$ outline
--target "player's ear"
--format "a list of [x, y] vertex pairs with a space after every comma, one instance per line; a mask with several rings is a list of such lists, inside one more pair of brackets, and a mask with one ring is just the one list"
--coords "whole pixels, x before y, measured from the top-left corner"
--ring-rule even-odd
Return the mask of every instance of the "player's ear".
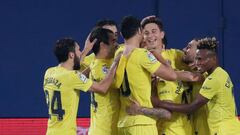
[[142, 29], [140, 27], [138, 30], [139, 35], [140, 34], [142, 34]]
[[165, 35], [165, 32], [164, 31], [160, 31], [161, 38], [163, 39]]
[[105, 48], [106, 48], [106, 44], [102, 42], [100, 42], [100, 49]]
[[73, 59], [75, 55], [74, 54], [73, 52], [69, 52], [68, 54], [68, 58], [71, 59]]

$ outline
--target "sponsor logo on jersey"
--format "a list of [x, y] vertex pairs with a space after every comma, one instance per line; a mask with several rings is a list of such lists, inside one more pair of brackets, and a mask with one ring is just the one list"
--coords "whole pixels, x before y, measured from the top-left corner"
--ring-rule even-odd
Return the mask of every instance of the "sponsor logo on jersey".
[[202, 86], [202, 89], [206, 90], [210, 90], [211, 88], [206, 86]]

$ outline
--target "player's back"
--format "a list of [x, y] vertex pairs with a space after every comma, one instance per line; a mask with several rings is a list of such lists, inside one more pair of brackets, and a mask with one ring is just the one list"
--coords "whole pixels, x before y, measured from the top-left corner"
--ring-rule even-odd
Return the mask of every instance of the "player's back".
[[53, 67], [48, 69], [45, 74], [44, 81], [44, 90], [48, 106], [48, 110], [49, 116], [47, 134], [50, 135], [57, 135], [55, 134], [62, 135], [75, 135], [76, 133], [76, 120], [79, 98], [79, 93], [80, 92], [75, 89], [80, 89], [87, 90], [89, 86], [90, 87], [92, 83], [88, 81], [86, 77], [83, 75], [72, 70], [68, 70], [60, 66], [56, 66], [58, 67]]
[[151, 97], [151, 74], [153, 73], [159, 68], [160, 64], [152, 54], [145, 49], [137, 48], [133, 50], [133, 51], [128, 59], [128, 61], [126, 65], [126, 67], [123, 84], [121, 90], [120, 99], [121, 103], [120, 116], [119, 120], [118, 127], [125, 127], [142, 124], [155, 124], [156, 122], [154, 119], [146, 116], [141, 115], [131, 116], [127, 114], [125, 108], [129, 105], [130, 101], [129, 98], [131, 98], [137, 101], [142, 106], [152, 108], [152, 105], [150, 97]]
[[[189, 102], [187, 98], [186, 97], [186, 90], [184, 85], [183, 82], [179, 81], [168, 81], [160, 79], [157, 84], [158, 95], [160, 99], [160, 100], [164, 100], [170, 102], [179, 104]], [[170, 120], [164, 120], [162, 119], [158, 121], [158, 128], [159, 134], [183, 134], [187, 135], [191, 133], [191, 129], [190, 122], [186, 114], [179, 113], [175, 112], [172, 112], [172, 116]], [[183, 63], [181, 59], [183, 54], [180, 50], [174, 49], [168, 49], [163, 51], [162, 50], [161, 54], [165, 60], [167, 60], [171, 66], [174, 70], [180, 70], [187, 69], [186, 65]]]

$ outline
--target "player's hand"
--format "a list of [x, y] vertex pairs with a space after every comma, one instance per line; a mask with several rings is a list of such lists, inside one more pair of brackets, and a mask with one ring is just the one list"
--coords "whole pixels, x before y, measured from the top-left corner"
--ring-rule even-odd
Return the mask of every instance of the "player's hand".
[[130, 106], [127, 106], [126, 108], [126, 112], [130, 115], [135, 115], [140, 114], [140, 111], [141, 107], [139, 103], [131, 98], [129, 98], [130, 102]]
[[162, 50], [158, 47], [156, 46], [147, 46], [147, 48], [150, 52], [154, 54], [157, 53], [161, 53]]
[[91, 43], [89, 38], [91, 37], [90, 36], [91, 32], [87, 37], [87, 39], [85, 41], [84, 51], [89, 52], [92, 50], [94, 44], [96, 43], [97, 39], [94, 39]]
[[193, 74], [193, 81], [196, 82], [204, 82], [205, 78], [201, 73], [196, 72], [194, 73]]

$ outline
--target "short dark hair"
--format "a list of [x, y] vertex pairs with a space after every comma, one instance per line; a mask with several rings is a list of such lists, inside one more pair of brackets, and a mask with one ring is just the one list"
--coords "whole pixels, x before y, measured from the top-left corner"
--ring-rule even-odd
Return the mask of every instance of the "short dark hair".
[[106, 25], [113, 25], [117, 27], [117, 23], [113, 20], [107, 19], [104, 19], [100, 20], [97, 22], [95, 26], [98, 27], [102, 27]]
[[55, 56], [56, 56], [59, 63], [64, 62], [68, 59], [68, 56], [69, 52], [75, 52], [75, 48], [77, 43], [77, 41], [71, 38], [64, 38], [57, 40], [55, 45], [54, 52]]
[[98, 54], [98, 53], [100, 49], [100, 43], [102, 42], [108, 45], [109, 45], [109, 35], [110, 33], [114, 34], [113, 33], [111, 30], [99, 27], [95, 27], [92, 31], [90, 35], [90, 38], [89, 39], [91, 43], [94, 39], [97, 39], [96, 43], [93, 46], [92, 50], [95, 55]]
[[158, 26], [160, 31], [164, 30], [163, 29], [163, 25], [162, 21], [158, 18], [153, 16], [154, 17], [150, 17], [142, 21], [141, 25], [143, 29], [147, 24], [151, 23], [154, 23]]
[[121, 32], [124, 39], [128, 39], [134, 36], [138, 31], [141, 27], [140, 20], [135, 17], [131, 16], [128, 16], [124, 17], [121, 23]]
[[206, 49], [214, 53], [215, 55], [217, 52], [217, 50], [218, 42], [215, 37], [205, 37], [207, 38], [200, 39], [198, 40], [198, 44], [197, 49]]

